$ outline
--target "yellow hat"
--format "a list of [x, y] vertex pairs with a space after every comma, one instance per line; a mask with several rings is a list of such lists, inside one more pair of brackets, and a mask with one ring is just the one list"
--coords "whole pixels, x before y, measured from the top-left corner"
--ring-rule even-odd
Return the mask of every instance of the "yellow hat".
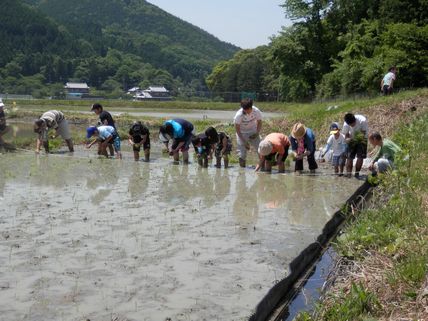
[[306, 129], [304, 125], [305, 124], [300, 123], [296, 123], [292, 128], [291, 135], [293, 138], [298, 139], [302, 138], [306, 133]]

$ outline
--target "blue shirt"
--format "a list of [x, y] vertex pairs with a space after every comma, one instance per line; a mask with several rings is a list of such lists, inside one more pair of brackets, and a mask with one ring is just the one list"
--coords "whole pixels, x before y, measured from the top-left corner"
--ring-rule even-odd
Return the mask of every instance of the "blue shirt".
[[[315, 152], [315, 135], [311, 129], [310, 128], [306, 128], [306, 132], [303, 138], [304, 140], [304, 145], [305, 149], [311, 153]], [[297, 140], [291, 136], [289, 137], [291, 144], [291, 146], [293, 151], [297, 151], [298, 145]]]
[[97, 129], [99, 133], [99, 138], [103, 140], [107, 140], [111, 135], [113, 138], [114, 139], [116, 135], [116, 131], [114, 127], [106, 125], [104, 126], [99, 126]]
[[190, 138], [191, 135], [194, 128], [192, 124], [186, 120], [177, 118], [178, 119], [175, 119], [169, 120], [165, 122], [171, 124], [173, 128], [173, 139], [176, 140], [181, 141], [185, 141]]

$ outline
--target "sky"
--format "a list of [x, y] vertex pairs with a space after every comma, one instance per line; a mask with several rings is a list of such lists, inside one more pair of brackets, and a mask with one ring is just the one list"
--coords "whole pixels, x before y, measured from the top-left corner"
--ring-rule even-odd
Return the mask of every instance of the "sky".
[[208, 32], [223, 41], [231, 43], [244, 49], [249, 49], [268, 44], [272, 35], [278, 34], [282, 27], [291, 25], [291, 22], [285, 18], [284, 11], [279, 5], [283, 3], [283, 0], [147, 0], [147, 1], [176, 16]]

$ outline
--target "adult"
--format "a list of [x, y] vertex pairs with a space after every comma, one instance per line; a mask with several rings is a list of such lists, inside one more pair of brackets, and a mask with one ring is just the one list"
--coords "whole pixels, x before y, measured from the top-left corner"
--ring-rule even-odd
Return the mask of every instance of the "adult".
[[281, 173], [285, 172], [285, 165], [284, 163], [288, 155], [288, 150], [290, 146], [290, 142], [287, 136], [281, 133], [271, 133], [264, 138], [260, 143], [258, 148], [258, 152], [260, 156], [260, 160], [258, 165], [256, 167], [255, 171], [259, 171], [260, 169], [264, 169], [268, 172], [271, 172], [272, 167], [272, 163], [277, 164], [278, 166], [278, 171]]
[[364, 160], [367, 156], [368, 128], [368, 123], [366, 118], [362, 115], [355, 115], [352, 113], [347, 113], [344, 117], [344, 124], [341, 132], [345, 135], [345, 140], [348, 145], [347, 154], [347, 163], [346, 165], [347, 177], [351, 177], [355, 156], [357, 159], [355, 169], [355, 177], [359, 178], [359, 173], [362, 167]]
[[[179, 153], [181, 150], [183, 157], [183, 163], [188, 164], [189, 160], [189, 156], [188, 152], [192, 139], [194, 127], [193, 124], [186, 120], [179, 118], [175, 118], [177, 119], [166, 120], [160, 128], [159, 135], [160, 140], [164, 143], [168, 151], [170, 156], [173, 156], [174, 162], [178, 164], [179, 158]], [[172, 144], [169, 148], [169, 141], [172, 140]]]
[[[99, 121], [98, 124], [101, 125], [110, 126], [114, 128], [117, 131], [116, 125], [114, 120], [112, 116], [109, 112], [104, 110], [102, 105], [99, 103], [94, 103], [91, 108], [91, 112], [92, 111], [99, 117]], [[114, 151], [113, 144], [109, 143], [108, 147], [111, 156], [114, 156]]]
[[396, 154], [400, 152], [401, 148], [396, 144], [392, 141], [388, 139], [384, 139], [379, 132], [373, 132], [368, 136], [369, 141], [372, 145], [376, 147], [376, 146], [380, 147], [379, 150], [373, 159], [369, 167], [370, 170], [374, 170], [380, 173], [384, 173], [389, 169], [394, 167], [394, 163]]
[[303, 161], [304, 157], [307, 157], [308, 166], [311, 173], [314, 173], [318, 166], [315, 158], [316, 144], [316, 140], [314, 132], [309, 128], [305, 127], [305, 125], [301, 123], [296, 123], [292, 128], [290, 139], [292, 149], [295, 162], [295, 172], [300, 174], [303, 169]]
[[397, 73], [396, 67], [392, 66], [394, 67], [389, 68], [388, 72], [383, 78], [381, 82], [381, 90], [385, 96], [393, 93], [393, 84], [396, 79], [396, 71]]
[[247, 150], [249, 150], [251, 145], [257, 152], [260, 141], [260, 133], [262, 126], [262, 114], [260, 110], [255, 106], [253, 106], [253, 99], [243, 99], [241, 102], [241, 108], [237, 112], [234, 118], [234, 122], [236, 131], [237, 141], [237, 150], [239, 159], [239, 163], [241, 167], [246, 167], [246, 162]]
[[44, 113], [39, 119], [35, 121], [34, 126], [34, 132], [38, 134], [36, 146], [36, 153], [39, 153], [41, 149], [41, 146], [43, 146], [46, 152], [49, 153], [48, 133], [50, 129], [54, 129], [56, 131], [56, 135], [60, 135], [65, 141], [68, 147], [70, 152], [74, 152], [74, 148], [69, 128], [68, 123], [64, 115], [61, 111], [51, 110]]
[[6, 145], [5, 144], [5, 142], [2, 137], [8, 132], [8, 128], [6, 124], [6, 119], [4, 109], [5, 106], [1, 98], [0, 100], [0, 146]]

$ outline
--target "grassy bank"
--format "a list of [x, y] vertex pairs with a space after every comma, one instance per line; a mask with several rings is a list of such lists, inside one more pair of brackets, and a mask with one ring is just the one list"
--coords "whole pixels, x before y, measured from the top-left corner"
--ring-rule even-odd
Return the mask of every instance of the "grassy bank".
[[428, 320], [428, 185], [428, 113], [425, 113], [409, 124], [402, 124], [394, 135], [394, 139], [404, 151], [397, 161], [397, 170], [383, 176], [372, 200], [370, 208], [361, 213], [339, 238], [335, 244], [336, 249], [342, 257], [334, 284], [328, 291], [313, 315], [304, 313], [297, 317], [298, 321], [330, 320]]

